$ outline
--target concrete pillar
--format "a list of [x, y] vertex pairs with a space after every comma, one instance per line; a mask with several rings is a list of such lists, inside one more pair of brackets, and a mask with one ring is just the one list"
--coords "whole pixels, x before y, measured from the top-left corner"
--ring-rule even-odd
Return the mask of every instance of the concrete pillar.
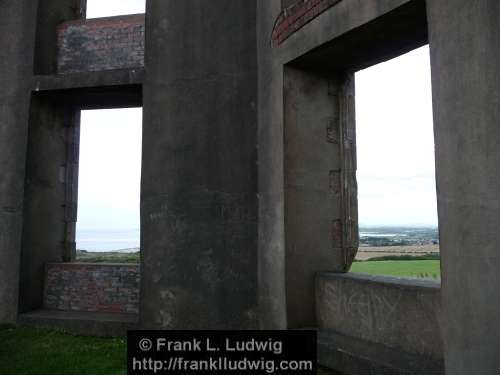
[[58, 50], [57, 39], [57, 26], [65, 21], [75, 19], [84, 18], [86, 10], [86, 0], [45, 0], [40, 2], [36, 25], [37, 30], [36, 37], [35, 53], [34, 70], [35, 74], [45, 75], [57, 73], [57, 54]]
[[34, 26], [36, 22], [37, 1], [29, 0], [2, 0], [0, 4], [0, 70], [0, 167], [1, 174], [0, 181], [0, 324], [16, 322], [17, 316], [17, 305], [18, 299], [22, 224], [24, 177], [28, 124], [31, 76], [33, 69], [33, 56], [35, 36]]
[[73, 176], [78, 173], [73, 161], [79, 156], [74, 146], [74, 140], [79, 138], [78, 124], [79, 112], [68, 105], [60, 105], [57, 99], [48, 95], [33, 95], [31, 102], [26, 167], [26, 176], [24, 190], [23, 228], [19, 301], [19, 312], [25, 312], [42, 308], [45, 271], [45, 263], [52, 262], [72, 261], [76, 255], [74, 234], [75, 230], [77, 182]]
[[[0, 80], [0, 170], [2, 174], [0, 181], [0, 323], [12, 323], [16, 321], [19, 301], [23, 304], [27, 299], [20, 295], [20, 284], [22, 285], [21, 294], [32, 295], [36, 303], [27, 303], [28, 308], [40, 307], [41, 303], [43, 282], [43, 262], [53, 259], [49, 254], [56, 250], [49, 246], [47, 252], [36, 251], [31, 245], [40, 243], [22, 223], [33, 222], [31, 229], [36, 228], [37, 233], [41, 233], [41, 221], [47, 226], [50, 221], [42, 221], [47, 217], [31, 217], [25, 206], [25, 168], [27, 161], [28, 126], [30, 111], [32, 78], [34, 73], [47, 74], [55, 73], [55, 65], [57, 50], [56, 26], [61, 22], [75, 17], [75, 8], [76, 0], [52, 0], [43, 2], [23, 0], [7, 0], [0, 2]], [[51, 124], [53, 112], [45, 111], [44, 121]], [[49, 225], [41, 236], [51, 238], [53, 233]], [[48, 205], [54, 202], [49, 199], [43, 202], [32, 200], [34, 204], [40, 203]], [[33, 261], [38, 264], [36, 271], [32, 268]], [[45, 156], [53, 156], [50, 149]], [[23, 265], [19, 264], [23, 252]], [[29, 238], [30, 242], [23, 240], [23, 230], [25, 239]], [[24, 281], [37, 279], [35, 283]], [[21, 242], [26, 246], [21, 251]]]
[[287, 320], [285, 258], [285, 238], [284, 211], [285, 199], [283, 181], [284, 183], [283, 100], [284, 77], [282, 63], [272, 54], [277, 52], [270, 47], [270, 37], [277, 17], [281, 10], [281, 0], [257, 0], [258, 67], [259, 71], [258, 119], [259, 167], [258, 171], [259, 195], [259, 303], [261, 315], [266, 319], [261, 319], [261, 329], [287, 329]]
[[500, 23], [500, 4], [497, 0], [427, 1], [430, 37], [436, 152], [436, 164], [442, 276], [442, 294], [446, 373], [456, 375], [483, 375], [498, 373], [500, 366], [500, 257]]
[[184, 329], [197, 328], [256, 328], [257, 324], [257, 161], [256, 145], [257, 125], [256, 111], [257, 101], [256, 4], [254, 0], [149, 0], [147, 4], [145, 65], [146, 73], [143, 101], [144, 124], [141, 205], [141, 326]]
[[284, 75], [284, 116], [285, 220], [287, 323], [289, 328], [298, 328], [316, 326], [315, 292], [315, 276], [320, 271], [348, 272], [358, 249], [356, 170], [355, 147], [354, 84], [354, 77], [349, 74], [329, 76], [285, 66]]

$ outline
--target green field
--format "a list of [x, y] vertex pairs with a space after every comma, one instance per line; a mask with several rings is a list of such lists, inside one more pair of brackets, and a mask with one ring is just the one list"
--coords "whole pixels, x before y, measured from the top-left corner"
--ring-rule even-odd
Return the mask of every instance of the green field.
[[440, 278], [440, 260], [395, 260], [371, 261], [365, 261], [355, 262], [351, 268], [351, 272], [375, 275], [381, 275], [401, 277], [412, 278], [430, 278], [435, 279]]

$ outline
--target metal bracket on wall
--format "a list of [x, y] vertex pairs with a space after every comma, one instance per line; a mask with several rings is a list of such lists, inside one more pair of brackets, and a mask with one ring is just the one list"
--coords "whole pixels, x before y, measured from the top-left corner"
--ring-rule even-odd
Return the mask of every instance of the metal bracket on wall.
[[68, 110], [67, 119], [65, 122], [66, 142], [67, 146], [66, 150], [65, 183], [65, 234], [64, 245], [65, 253], [63, 256], [64, 261], [69, 262], [74, 260], [76, 256], [76, 230], [77, 212], [78, 190], [79, 154], [80, 130], [80, 111], [75, 109]]
[[75, 17], [78, 19], [86, 19], [87, 1], [88, 0], [75, 0], [76, 2], [73, 8], [74, 9]]
[[354, 85], [354, 80], [352, 74], [344, 74], [330, 78], [328, 89], [328, 95], [331, 96], [338, 115], [336, 119], [337, 124], [332, 124], [328, 127], [327, 134], [327, 140], [334, 139], [330, 129], [337, 128], [340, 147], [340, 159], [341, 163], [340, 176], [340, 189], [341, 219], [337, 226], [341, 228], [341, 238], [340, 243], [334, 243], [334, 247], [340, 247], [342, 250], [345, 269], [347, 271], [351, 264], [356, 254], [359, 242], [359, 238], [357, 218], [357, 194], [356, 171], [355, 108]]

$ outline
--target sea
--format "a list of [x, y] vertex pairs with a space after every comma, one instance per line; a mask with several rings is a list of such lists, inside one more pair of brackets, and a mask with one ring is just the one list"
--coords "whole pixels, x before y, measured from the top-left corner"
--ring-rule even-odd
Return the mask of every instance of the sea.
[[140, 246], [140, 229], [77, 229], [76, 238], [76, 246], [78, 250], [84, 250], [94, 252], [107, 252], [111, 251], [130, 252], [137, 252]]
[[[138, 250], [140, 246], [140, 229], [77, 229], [76, 240], [78, 250], [85, 250], [95, 252], [107, 252], [111, 251], [134, 252]], [[375, 232], [365, 231], [360, 231], [360, 237], [387, 237], [406, 236], [406, 234], [398, 233], [390, 233], [390, 227], [386, 234], [382, 231]]]

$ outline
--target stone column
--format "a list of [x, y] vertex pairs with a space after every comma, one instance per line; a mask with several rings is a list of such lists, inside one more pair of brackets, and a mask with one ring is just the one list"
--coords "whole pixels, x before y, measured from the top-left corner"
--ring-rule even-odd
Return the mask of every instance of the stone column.
[[256, 4], [254, 0], [149, 0], [147, 4], [144, 96], [143, 155], [141, 205], [141, 322], [143, 327], [226, 329], [257, 328], [257, 156], [256, 147], [257, 123]]
[[442, 276], [442, 322], [444, 329], [446, 372], [453, 375], [488, 374], [498, 373], [500, 365], [500, 116], [500, 4], [497, 0], [427, 1], [430, 37], [436, 152], [436, 164]]
[[15, 323], [17, 316], [23, 210], [23, 196], [30, 95], [30, 86], [33, 69], [33, 56], [35, 36], [34, 27], [36, 23], [37, 1], [29, 0], [1, 0], [0, 5], [0, 157], [0, 324], [9, 323]]
[[358, 249], [356, 166], [355, 148], [354, 79], [352, 74], [323, 75], [286, 66], [284, 77], [284, 159], [285, 220], [287, 319], [288, 329], [316, 326], [315, 291], [315, 276], [320, 271], [348, 272]]

